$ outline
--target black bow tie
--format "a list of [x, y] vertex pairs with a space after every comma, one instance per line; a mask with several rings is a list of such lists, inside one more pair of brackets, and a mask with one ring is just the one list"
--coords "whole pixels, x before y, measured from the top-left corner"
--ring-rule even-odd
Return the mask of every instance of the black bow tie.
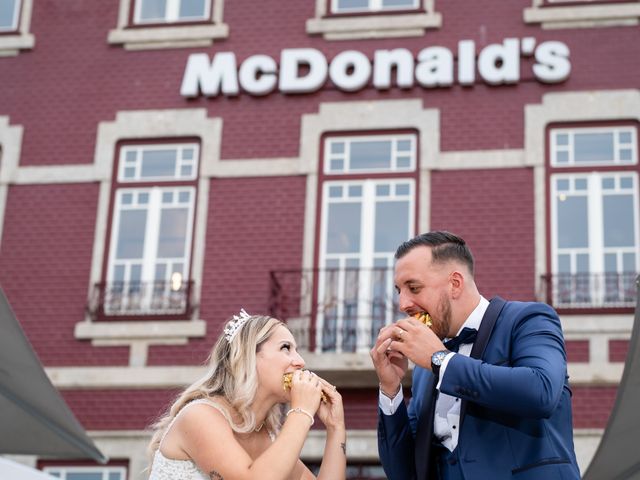
[[453, 352], [458, 352], [460, 346], [464, 344], [472, 344], [475, 340], [478, 333], [476, 329], [465, 327], [459, 335], [449, 340], [444, 342], [444, 346], [449, 350]]

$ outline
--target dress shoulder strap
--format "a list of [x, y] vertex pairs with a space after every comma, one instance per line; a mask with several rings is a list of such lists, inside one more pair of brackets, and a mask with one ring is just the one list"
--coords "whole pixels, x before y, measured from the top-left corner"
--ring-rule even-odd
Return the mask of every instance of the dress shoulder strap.
[[205, 404], [217, 409], [227, 420], [229, 420], [228, 415], [222, 406], [210, 399], [205, 398], [201, 398], [192, 401], [183, 406], [173, 419], [171, 421], [167, 427], [160, 441], [160, 445], [175, 422], [181, 414], [193, 405], [200, 404]]

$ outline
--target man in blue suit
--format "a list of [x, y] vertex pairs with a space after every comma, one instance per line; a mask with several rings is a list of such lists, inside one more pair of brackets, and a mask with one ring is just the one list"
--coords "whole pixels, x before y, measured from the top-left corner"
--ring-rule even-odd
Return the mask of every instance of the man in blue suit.
[[[382, 329], [370, 354], [380, 381], [378, 440], [380, 458], [389, 480], [427, 480], [580, 479], [573, 446], [572, 415], [563, 334], [558, 316], [550, 306], [539, 303], [507, 302], [498, 297], [488, 301], [480, 295], [474, 281], [474, 259], [463, 238], [441, 230], [420, 235], [402, 244], [396, 252], [395, 283], [399, 296], [399, 307], [408, 317]], [[408, 368], [408, 359], [414, 363], [411, 401], [405, 406], [401, 382]], [[432, 324], [429, 328], [414, 316], [428, 312]]]

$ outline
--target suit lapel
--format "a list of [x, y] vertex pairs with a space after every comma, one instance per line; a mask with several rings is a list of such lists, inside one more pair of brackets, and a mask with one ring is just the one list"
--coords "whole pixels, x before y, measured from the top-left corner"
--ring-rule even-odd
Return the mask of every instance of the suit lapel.
[[428, 375], [423, 393], [424, 399], [419, 413], [418, 422], [416, 429], [415, 454], [415, 462], [417, 479], [422, 480], [429, 478], [428, 472], [431, 454], [431, 445], [433, 433], [433, 422], [435, 410], [435, 401], [437, 397], [435, 375], [424, 373]]
[[[498, 317], [506, 303], [506, 301], [500, 297], [496, 296], [490, 302], [481, 322], [476, 339], [473, 345], [470, 357], [477, 359], [482, 359], [487, 345], [490, 338]], [[461, 405], [460, 424], [461, 426], [466, 409], [467, 401], [463, 400]]]

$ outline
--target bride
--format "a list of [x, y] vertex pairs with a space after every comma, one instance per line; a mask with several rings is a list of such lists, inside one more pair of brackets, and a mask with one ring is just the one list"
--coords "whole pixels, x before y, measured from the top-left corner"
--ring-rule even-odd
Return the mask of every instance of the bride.
[[[335, 387], [311, 372], [303, 370], [304, 361], [297, 350], [294, 338], [283, 322], [266, 316], [250, 316], [243, 311], [230, 320], [212, 350], [206, 375], [185, 389], [162, 418], [153, 426], [154, 434], [149, 447], [152, 457], [150, 480], [308, 480], [316, 478], [298, 457], [316, 415], [326, 428], [326, 443], [318, 479], [339, 480], [346, 478], [346, 433], [342, 400]], [[290, 389], [283, 388], [283, 376], [288, 376]], [[287, 402], [291, 406], [284, 415], [281, 406]]]

